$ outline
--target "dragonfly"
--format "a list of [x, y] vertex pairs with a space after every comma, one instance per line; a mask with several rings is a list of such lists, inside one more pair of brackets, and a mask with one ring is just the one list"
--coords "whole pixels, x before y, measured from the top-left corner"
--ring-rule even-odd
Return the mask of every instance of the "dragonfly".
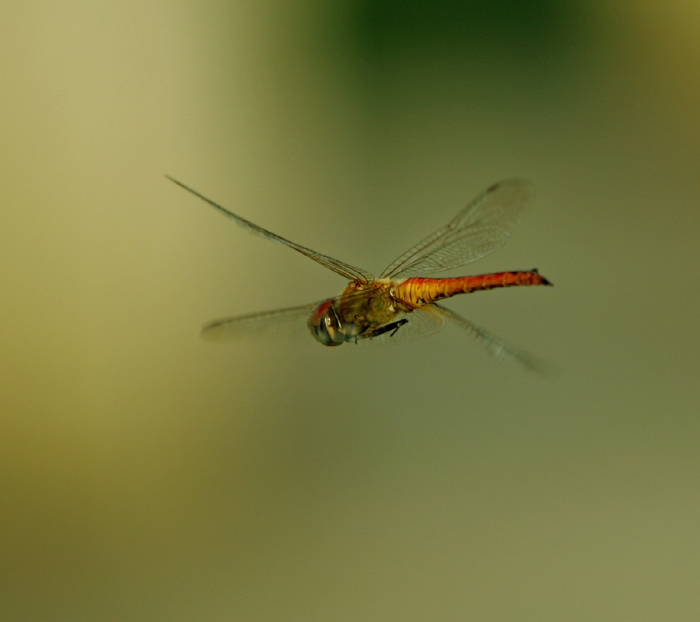
[[169, 180], [210, 205], [248, 231], [273, 242], [287, 246], [347, 279], [349, 283], [340, 295], [307, 305], [218, 319], [208, 323], [202, 328], [202, 338], [213, 341], [227, 341], [253, 330], [305, 319], [311, 335], [324, 346], [335, 347], [347, 343], [395, 340], [438, 332], [447, 323], [455, 325], [477, 340], [495, 357], [515, 360], [534, 370], [542, 367], [537, 360], [443, 306], [439, 301], [458, 295], [496, 288], [552, 284], [536, 270], [498, 272], [471, 276], [432, 278], [425, 275], [463, 266], [479, 259], [503, 246], [522, 217], [523, 210], [532, 195], [532, 185], [526, 180], [510, 179], [491, 186], [459, 212], [452, 220], [396, 258], [378, 277], [367, 271], [295, 243], [263, 228], [232, 212], [183, 183], [167, 175]]

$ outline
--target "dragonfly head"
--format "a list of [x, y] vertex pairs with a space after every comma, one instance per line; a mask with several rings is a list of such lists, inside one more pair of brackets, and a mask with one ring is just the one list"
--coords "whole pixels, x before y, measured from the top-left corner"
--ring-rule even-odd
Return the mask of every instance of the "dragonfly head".
[[324, 345], [329, 346], [338, 346], [344, 344], [345, 338], [340, 319], [336, 310], [333, 305], [333, 301], [329, 300], [321, 304], [317, 307], [309, 318], [308, 323], [308, 327], [315, 339]]

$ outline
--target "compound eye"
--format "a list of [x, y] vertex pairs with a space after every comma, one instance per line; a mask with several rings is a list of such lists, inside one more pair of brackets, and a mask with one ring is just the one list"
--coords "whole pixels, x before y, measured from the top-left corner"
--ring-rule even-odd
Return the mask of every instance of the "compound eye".
[[310, 330], [313, 336], [322, 344], [328, 346], [336, 346], [341, 345], [345, 340], [340, 320], [336, 311], [332, 304], [331, 300], [318, 307], [309, 319], [308, 324]]

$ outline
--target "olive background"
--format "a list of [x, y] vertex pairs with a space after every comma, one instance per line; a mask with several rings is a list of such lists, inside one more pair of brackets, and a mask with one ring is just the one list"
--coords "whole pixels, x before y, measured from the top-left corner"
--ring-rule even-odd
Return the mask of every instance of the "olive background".
[[[428, 2], [424, 0], [125, 2], [8, 1], [0, 10], [0, 139], [2, 203], [0, 226], [0, 617], [1, 621], [228, 621], [697, 620], [700, 614], [700, 384], [697, 271], [700, 266], [700, 5], [694, 0]], [[537, 195], [506, 247], [455, 274], [538, 268], [556, 286], [492, 291], [454, 298], [447, 306], [560, 370], [547, 378], [495, 360], [457, 329], [386, 348], [322, 348], [300, 326], [219, 345], [200, 341], [200, 326], [213, 318], [309, 303], [341, 292], [344, 280], [287, 248], [255, 238], [164, 178], [166, 172], [278, 235], [377, 273], [403, 250], [443, 224], [487, 186], [511, 176], [534, 180]]]

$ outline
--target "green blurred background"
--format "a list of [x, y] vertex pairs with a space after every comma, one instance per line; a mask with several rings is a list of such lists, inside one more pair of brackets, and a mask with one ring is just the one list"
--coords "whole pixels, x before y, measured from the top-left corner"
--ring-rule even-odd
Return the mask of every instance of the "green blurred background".
[[[0, 10], [1, 227], [0, 621], [228, 621], [699, 620], [700, 612], [700, 387], [697, 268], [700, 227], [700, 4], [695, 0], [429, 2], [414, 0], [210, 2], [8, 2]], [[501, 290], [454, 299], [448, 305], [497, 335], [560, 366], [558, 379], [543, 380], [513, 365], [499, 364], [457, 330], [391, 348], [322, 348], [309, 337], [248, 339], [222, 347], [199, 341], [199, 326], [212, 318], [307, 303], [341, 291], [344, 281], [294, 252], [251, 236], [163, 178], [167, 172], [253, 221], [302, 244], [376, 272], [411, 244], [452, 217], [470, 198], [500, 179], [518, 175], [535, 181], [537, 197], [509, 244], [466, 272], [538, 268], [556, 287]]]

